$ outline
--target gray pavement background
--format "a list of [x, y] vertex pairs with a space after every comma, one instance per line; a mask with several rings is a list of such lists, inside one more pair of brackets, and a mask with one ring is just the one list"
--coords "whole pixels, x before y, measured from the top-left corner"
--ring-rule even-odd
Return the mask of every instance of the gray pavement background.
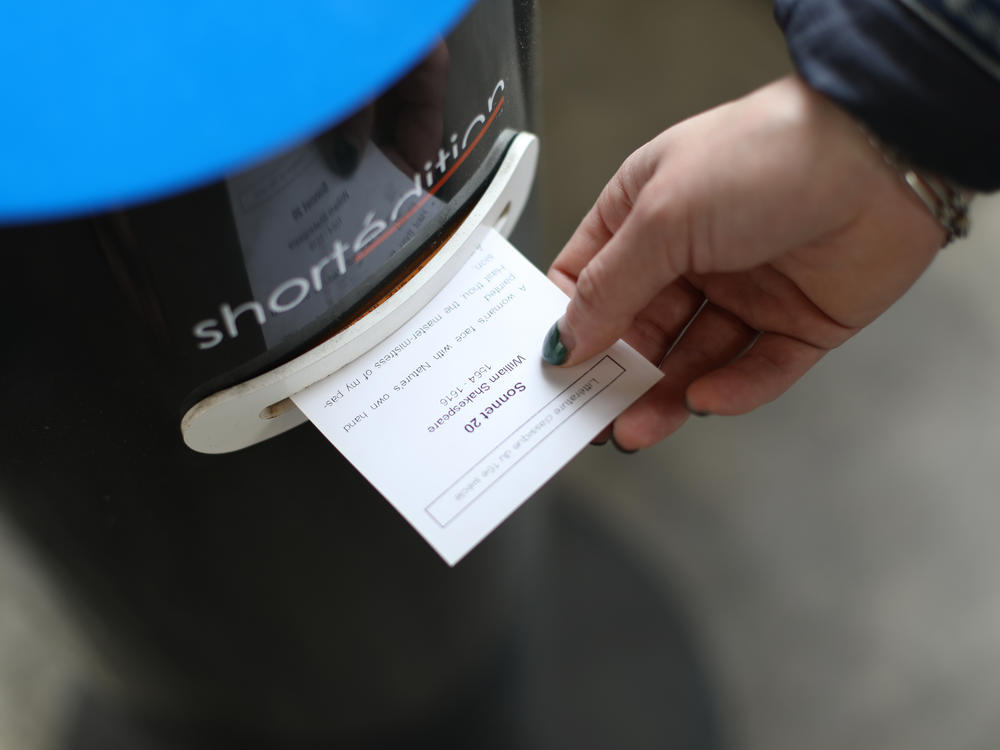
[[[1000, 199], [976, 205], [974, 238], [947, 249], [916, 287], [886, 315], [826, 360], [778, 402], [745, 417], [698, 419], [653, 450], [632, 456], [590, 447], [545, 492], [598, 519], [628, 545], [698, 631], [730, 747], [742, 750], [853, 748], [982, 750], [1000, 745], [1000, 559], [995, 538], [1000, 522], [1000, 300], [995, 291], [1000, 275]], [[621, 0], [545, 0], [542, 4], [543, 203], [547, 254], [552, 257], [622, 159], [635, 147], [678, 119], [743, 93], [789, 69], [767, 0]], [[61, 727], [63, 700], [93, 664], [22, 545], [0, 523], [0, 750], [48, 749]]]
[[[555, 480], [560, 494], [596, 515], [632, 546], [692, 620], [713, 675], [726, 736], [734, 749], [755, 750], [850, 748], [983, 750], [1000, 746], [1000, 557], [996, 537], [1000, 524], [1000, 246], [1000, 198], [980, 199], [974, 210], [975, 237], [947, 248], [908, 295], [873, 325], [823, 361], [782, 399], [745, 417], [695, 419], [659, 447], [633, 456], [591, 447]], [[631, 150], [673, 122], [746, 92], [790, 69], [766, 0], [693, 0], [689, 2], [558, 0], [543, 3], [544, 190], [548, 253], [554, 255], [620, 162]]]

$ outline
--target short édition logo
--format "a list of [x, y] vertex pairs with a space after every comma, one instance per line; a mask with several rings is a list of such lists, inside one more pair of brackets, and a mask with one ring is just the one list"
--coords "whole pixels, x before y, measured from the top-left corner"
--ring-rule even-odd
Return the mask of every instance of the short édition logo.
[[338, 278], [347, 274], [353, 265], [360, 262], [384, 240], [403, 226], [454, 173], [493, 122], [503, 103], [504, 80], [500, 79], [487, 100], [487, 112], [478, 114], [469, 122], [460, 138], [458, 132], [452, 133], [447, 145], [439, 148], [436, 161], [426, 163], [423, 172], [414, 173], [412, 186], [399, 196], [387, 216], [380, 216], [374, 211], [367, 212], [360, 229], [351, 243], [335, 237], [326, 253], [299, 274], [278, 284], [264, 301], [253, 299], [233, 305], [229, 302], [219, 303], [217, 316], [204, 319], [195, 324], [191, 329], [199, 350], [213, 349], [227, 339], [234, 339], [239, 336], [241, 324], [264, 326], [269, 317], [289, 312], [297, 307], [312, 294], [322, 291], [324, 270], [328, 275], [333, 268]]

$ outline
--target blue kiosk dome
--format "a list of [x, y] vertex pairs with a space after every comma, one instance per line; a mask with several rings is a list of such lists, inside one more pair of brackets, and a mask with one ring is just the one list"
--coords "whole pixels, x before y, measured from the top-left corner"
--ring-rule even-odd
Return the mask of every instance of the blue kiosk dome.
[[385, 88], [417, 62], [462, 16], [473, 0], [312, 0], [305, 2], [203, 0], [199, 3], [106, 1], [95, 3], [37, 0], [32, 3], [4, 3], [0, 17], [0, 224], [56, 219], [156, 199], [204, 184], [288, 147], [343, 118]]

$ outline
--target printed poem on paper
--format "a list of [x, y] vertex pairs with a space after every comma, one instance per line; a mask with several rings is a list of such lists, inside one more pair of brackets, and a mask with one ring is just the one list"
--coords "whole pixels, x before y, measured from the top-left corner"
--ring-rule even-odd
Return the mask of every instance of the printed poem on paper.
[[292, 397], [297, 406], [421, 534], [450, 565], [458, 561], [580, 451], [598, 432], [659, 379], [660, 371], [622, 341], [590, 361], [571, 368], [551, 367], [540, 358], [541, 345], [548, 328], [564, 311], [568, 298], [497, 232], [491, 230], [471, 240], [478, 243], [469, 260], [441, 292], [400, 329], [353, 362]]

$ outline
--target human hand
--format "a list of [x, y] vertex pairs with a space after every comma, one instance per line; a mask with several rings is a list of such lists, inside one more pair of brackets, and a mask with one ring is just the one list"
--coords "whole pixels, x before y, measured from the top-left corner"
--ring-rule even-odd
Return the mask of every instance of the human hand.
[[622, 337], [664, 372], [664, 377], [605, 430], [626, 451], [650, 446], [678, 429], [690, 413], [730, 415], [745, 413], [779, 396], [825, 354], [872, 321], [905, 292], [930, 263], [946, 237], [943, 229], [875, 150], [851, 118], [796, 77], [786, 77], [743, 98], [675, 125], [628, 157], [552, 265], [548, 276], [572, 298], [565, 313], [546, 340], [544, 354], [551, 363], [573, 365], [589, 358]]

